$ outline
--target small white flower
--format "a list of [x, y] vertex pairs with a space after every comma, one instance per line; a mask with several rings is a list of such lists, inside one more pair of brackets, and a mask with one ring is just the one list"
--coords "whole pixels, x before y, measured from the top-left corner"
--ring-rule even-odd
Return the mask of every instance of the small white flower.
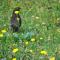
[[60, 18], [57, 18], [57, 20], [60, 20]]
[[40, 37], [41, 40], [44, 38]]
[[36, 17], [36, 19], [39, 19], [39, 17]]
[[33, 19], [35, 16], [32, 16]]
[[60, 29], [57, 29], [57, 32], [60, 32]]
[[45, 25], [47, 23], [43, 22], [42, 25]]

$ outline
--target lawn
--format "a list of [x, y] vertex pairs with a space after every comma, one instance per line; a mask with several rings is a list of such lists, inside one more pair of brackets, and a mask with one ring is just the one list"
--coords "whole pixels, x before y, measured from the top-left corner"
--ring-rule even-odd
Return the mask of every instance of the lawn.
[[[0, 60], [60, 60], [60, 0], [0, 0]], [[10, 21], [13, 10], [16, 6], [17, 7], [19, 6], [21, 8], [20, 13], [21, 18], [22, 22], [22, 24], [20, 28], [20, 32], [17, 32], [13, 33], [10, 29]]]

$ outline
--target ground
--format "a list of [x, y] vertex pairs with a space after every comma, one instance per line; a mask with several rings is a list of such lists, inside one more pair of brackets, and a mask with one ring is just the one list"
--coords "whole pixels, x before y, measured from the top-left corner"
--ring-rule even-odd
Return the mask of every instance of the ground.
[[[55, 60], [60, 60], [60, 0], [0, 0], [0, 60], [53, 60], [57, 59]], [[20, 14], [22, 20], [22, 24], [20, 28], [20, 32], [13, 33], [10, 29], [10, 19], [14, 8], [18, 6], [21, 7]]]

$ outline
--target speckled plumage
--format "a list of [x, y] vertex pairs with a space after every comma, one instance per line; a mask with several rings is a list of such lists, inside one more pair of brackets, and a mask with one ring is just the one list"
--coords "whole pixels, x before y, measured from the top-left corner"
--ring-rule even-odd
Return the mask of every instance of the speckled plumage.
[[11, 28], [13, 31], [14, 32], [18, 32], [19, 30], [20, 25], [21, 27], [21, 18], [19, 14], [20, 13], [16, 14], [15, 11], [19, 11], [21, 9], [18, 7], [16, 7], [13, 11], [11, 19]]

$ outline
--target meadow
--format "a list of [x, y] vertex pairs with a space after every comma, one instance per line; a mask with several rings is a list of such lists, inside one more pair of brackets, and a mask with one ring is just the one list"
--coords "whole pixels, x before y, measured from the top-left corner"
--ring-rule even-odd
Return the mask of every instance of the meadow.
[[[60, 60], [60, 0], [0, 0], [0, 60]], [[21, 17], [22, 23], [22, 24], [20, 28], [20, 32], [17, 32], [13, 33], [10, 29], [10, 21], [13, 10], [16, 6], [17, 7], [19, 6], [21, 9], [19, 13]]]

